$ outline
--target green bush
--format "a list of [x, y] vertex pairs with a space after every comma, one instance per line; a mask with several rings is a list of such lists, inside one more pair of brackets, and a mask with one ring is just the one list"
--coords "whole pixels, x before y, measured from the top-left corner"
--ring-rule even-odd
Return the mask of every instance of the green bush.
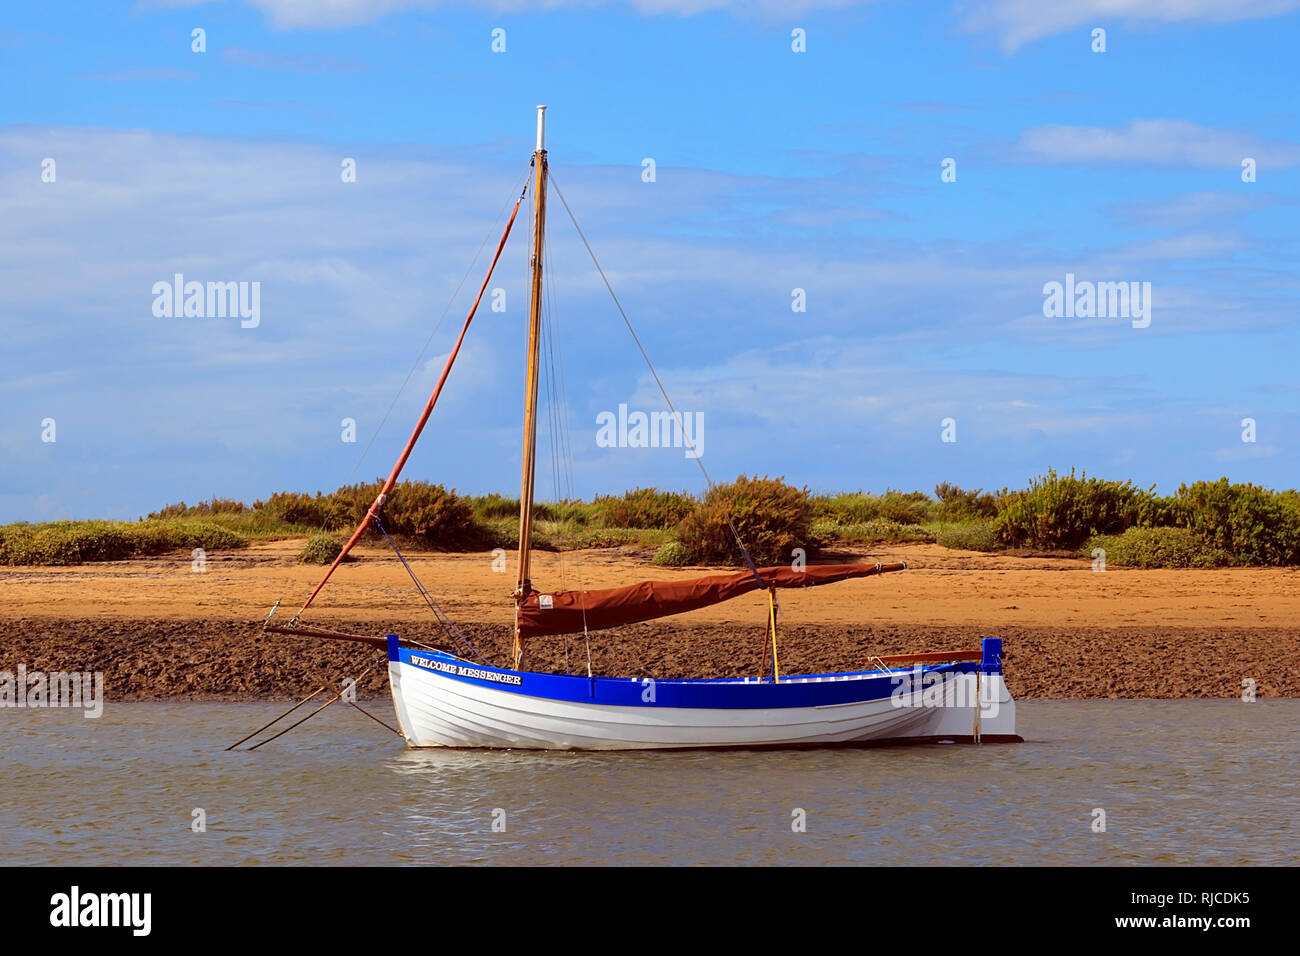
[[248, 539], [225, 528], [205, 522], [189, 520], [161, 521], [155, 520], [134, 523], [103, 521], [71, 521], [34, 525], [10, 525], [0, 530], [0, 563], [11, 565], [72, 565], [86, 562], [120, 560], [199, 547], [210, 549], [244, 547]]
[[1201, 481], [1178, 488], [1178, 499], [1183, 509], [1182, 520], [1206, 545], [1230, 553], [1237, 563], [1255, 565], [1284, 565], [1300, 563], [1300, 509], [1294, 492], [1277, 493], [1253, 484], [1230, 484], [1226, 477], [1214, 482]]
[[936, 536], [937, 543], [946, 548], [986, 552], [997, 550], [999, 543], [991, 521], [979, 521], [971, 523], [955, 525], [942, 529]]
[[[599, 513], [598, 507], [594, 504], [576, 500], [564, 500], [555, 502], [534, 502], [533, 513], [535, 520], [546, 520], [574, 526], [585, 527], [595, 521]], [[518, 510], [516, 505], [516, 515]]]
[[874, 495], [862, 492], [817, 496], [811, 499], [814, 517], [832, 519], [840, 525], [861, 524], [879, 519], [903, 525], [923, 524], [931, 519], [937, 503], [920, 491], [906, 493], [891, 489], [880, 495]]
[[1232, 563], [1232, 556], [1225, 551], [1207, 546], [1195, 533], [1186, 528], [1168, 527], [1131, 527], [1120, 535], [1094, 536], [1084, 546], [1084, 555], [1091, 557], [1096, 548], [1104, 550], [1107, 565], [1147, 568], [1208, 568]]
[[759, 565], [778, 565], [790, 562], [792, 550], [797, 547], [807, 547], [810, 541], [811, 510], [807, 490], [790, 486], [780, 479], [739, 477], [731, 484], [714, 486], [678, 526], [678, 539], [696, 560], [702, 563], [744, 564], [728, 521], [732, 522], [755, 563]]
[[[378, 479], [374, 481], [342, 486], [328, 495], [316, 494], [321, 503], [317, 506], [322, 519], [319, 526], [329, 530], [353, 530], [365, 519], [369, 509], [383, 486], [383, 480]], [[407, 482], [400, 482], [393, 490], [383, 508], [381, 518], [390, 533], [400, 533], [397, 528], [398, 521], [395, 509], [395, 499]], [[377, 536], [372, 524], [366, 534]], [[314, 507], [302, 501], [303, 507], [309, 509]]]
[[[443, 550], [470, 550], [487, 545], [491, 535], [468, 501], [439, 485], [416, 481], [405, 481], [397, 484], [389, 495], [380, 513], [381, 522], [390, 535], [414, 539], [418, 544]], [[351, 532], [363, 521], [383, 485], [383, 480], [342, 486], [328, 495], [319, 492], [314, 496], [289, 492], [274, 493], [265, 503], [259, 502], [254, 506], [283, 523], [334, 532]], [[366, 531], [367, 538], [378, 538], [379, 534], [372, 524]]]
[[517, 550], [519, 545], [519, 523], [518, 518], [503, 517], [484, 521], [484, 529], [485, 547], [492, 548], [504, 548], [508, 550]]
[[147, 553], [158, 553], [176, 548], [194, 548], [201, 547], [209, 550], [227, 548], [237, 548], [247, 546], [246, 537], [220, 525], [206, 521], [150, 522], [134, 524], [142, 544], [152, 543], [157, 549]]
[[1187, 503], [1175, 496], [1158, 496], [1151, 494], [1139, 495], [1137, 507], [1137, 516], [1135, 524], [1142, 527], [1186, 527], [1188, 523], [1189, 509]]
[[142, 554], [151, 554], [166, 550], [165, 544], [150, 531], [143, 533], [130, 523], [103, 521], [82, 521], [78, 522], [59, 522], [35, 526], [31, 534], [22, 543], [21, 556], [13, 563], [47, 565], [69, 565], [97, 561], [121, 560]]
[[346, 522], [345, 516], [337, 512], [334, 495], [326, 496], [319, 492], [314, 496], [292, 492], [278, 492], [271, 495], [266, 502], [258, 501], [254, 503], [254, 510], [286, 524], [321, 529], [339, 530]]
[[342, 542], [332, 535], [322, 533], [314, 535], [308, 540], [299, 557], [301, 562], [323, 565], [332, 563], [338, 556], [342, 549]]
[[[519, 544], [519, 521], [517, 516], [512, 518], [499, 518], [484, 522], [482, 526], [483, 540], [482, 547], [486, 549], [503, 548], [509, 551], [517, 551]], [[532, 537], [533, 548], [546, 551], [559, 550], [557, 540], [535, 521], [533, 526]]]
[[492, 493], [487, 495], [472, 497], [469, 501], [477, 517], [482, 521], [492, 521], [496, 519], [514, 518], [517, 524], [520, 508], [520, 500], [516, 498], [508, 498], [497, 493]]
[[1086, 476], [1086, 472], [1076, 478], [1073, 468], [1069, 476], [1057, 475], [1054, 470], [1032, 480], [1027, 490], [1003, 493], [994, 526], [1000, 540], [1013, 547], [1028, 547], [1038, 550], [1076, 550], [1092, 535], [1120, 533], [1138, 522], [1151, 497], [1150, 492], [1141, 492], [1129, 482], [1106, 481]]
[[659, 548], [652, 559], [652, 563], [657, 566], [680, 567], [692, 564], [690, 551], [678, 541], [670, 541]]
[[[468, 502], [442, 486], [420, 482], [403, 482], [395, 486], [383, 508], [380, 519], [388, 533], [414, 537], [427, 546], [450, 551], [472, 550], [483, 546], [487, 535]], [[367, 504], [355, 518], [359, 522], [364, 515]]]
[[184, 501], [169, 505], [147, 517], [151, 520], [183, 518], [209, 517], [213, 515], [242, 514], [252, 510], [242, 502], [229, 499], [214, 498], [188, 507]]
[[625, 546], [637, 546], [658, 545], [671, 533], [657, 529], [629, 528], [582, 528], [567, 537], [564, 542], [569, 548], [578, 549], [609, 548]]
[[935, 514], [939, 520], [957, 522], [973, 519], [992, 518], [996, 516], [998, 509], [998, 499], [996, 495], [983, 493], [979, 488], [970, 492], [948, 482], [943, 482], [935, 486], [935, 495], [940, 502]]
[[810, 537], [815, 545], [824, 545], [836, 543], [926, 543], [934, 541], [934, 535], [919, 524], [906, 524], [881, 518], [860, 522], [842, 524], [831, 518], [820, 518], [811, 522]]
[[654, 488], [638, 488], [626, 493], [621, 497], [602, 496], [595, 499], [601, 523], [607, 528], [631, 528], [670, 529], [675, 527], [693, 511], [697, 503], [694, 497], [685, 493], [661, 491]]

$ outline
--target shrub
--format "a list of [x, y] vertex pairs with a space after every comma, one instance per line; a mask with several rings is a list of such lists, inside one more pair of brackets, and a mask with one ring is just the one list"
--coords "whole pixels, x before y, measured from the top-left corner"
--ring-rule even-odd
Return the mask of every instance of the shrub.
[[947, 548], [985, 552], [997, 550], [999, 543], [991, 521], [980, 521], [972, 523], [956, 525], [941, 530], [936, 537], [937, 544]]
[[[570, 525], [585, 526], [593, 522], [600, 512], [596, 505], [578, 500], [563, 500], [556, 502], [535, 502], [533, 508], [534, 520], [547, 520]], [[519, 508], [516, 504], [516, 515]]]
[[906, 493], [894, 490], [887, 490], [880, 500], [879, 518], [902, 525], [918, 525], [930, 520], [935, 503], [925, 493], [918, 491]]
[[151, 522], [146, 521], [129, 527], [134, 527], [142, 547], [141, 553], [156, 553], [177, 548], [194, 548], [201, 547], [207, 549], [236, 548], [246, 546], [247, 539], [234, 531], [213, 523], [201, 521]]
[[828, 517], [821, 517], [811, 520], [809, 530], [809, 543], [814, 547], [820, 548], [833, 543], [839, 540], [841, 526], [836, 519]]
[[243, 547], [247, 539], [225, 528], [203, 522], [179, 520], [175, 521], [147, 521], [135, 523], [104, 521], [72, 521], [35, 525], [12, 525], [0, 530], [0, 562], [11, 565], [69, 565], [95, 561], [122, 560], [139, 556], [159, 554], [174, 550], [201, 547], [208, 549]]
[[937, 504], [921, 491], [907, 493], [890, 489], [883, 495], [873, 495], [862, 492], [815, 496], [811, 501], [815, 517], [830, 518], [842, 525], [859, 524], [879, 519], [890, 521], [900, 524], [920, 524], [929, 520]]
[[878, 515], [878, 510], [875, 497], [859, 491], [855, 493], [821, 494], [811, 496], [809, 500], [813, 518], [832, 524], [845, 523], [856, 520], [867, 520]]
[[508, 550], [517, 550], [519, 545], [519, 523], [518, 518], [501, 517], [484, 522], [484, 546], [490, 548], [504, 548]]
[[1105, 481], [1083, 475], [1076, 477], [1073, 468], [1069, 476], [1058, 476], [1054, 470], [1032, 480], [1027, 490], [1004, 493], [994, 526], [1000, 540], [1011, 546], [1026, 546], [1040, 550], [1075, 550], [1092, 535], [1120, 533], [1137, 522], [1151, 496], [1149, 492], [1141, 492], [1129, 482]]
[[[395, 487], [384, 506], [381, 520], [389, 533], [413, 536], [426, 545], [449, 551], [472, 550], [482, 546], [487, 536], [468, 502], [442, 486], [420, 482], [402, 482]], [[364, 516], [368, 501], [355, 520], [360, 521]]]
[[242, 514], [252, 510], [242, 502], [229, 499], [220, 499], [215, 497], [207, 501], [188, 507], [184, 501], [166, 506], [159, 511], [148, 515], [149, 520], [177, 518], [207, 517], [219, 514]]
[[627, 528], [584, 528], [569, 536], [566, 544], [573, 549], [609, 548], [633, 545], [656, 544], [669, 533], [655, 529]]
[[148, 533], [141, 533], [130, 523], [103, 521], [77, 521], [34, 526], [32, 533], [21, 544], [16, 564], [69, 565], [92, 561], [122, 560], [144, 553], [157, 553], [167, 549], [165, 543]]
[[691, 555], [688, 549], [678, 541], [670, 541], [659, 548], [652, 560], [653, 564], [658, 566], [681, 567], [691, 564]]
[[1139, 497], [1136, 524], [1143, 527], [1186, 527], [1189, 510], [1187, 504], [1176, 496], [1165, 496], [1145, 495]]
[[595, 499], [601, 523], [607, 528], [634, 528], [673, 529], [693, 511], [697, 503], [694, 497], [685, 493], [660, 491], [654, 488], [638, 488], [626, 493], [621, 497], [602, 496]]
[[471, 506], [479, 519], [485, 521], [508, 518], [515, 518], [517, 523], [520, 507], [520, 500], [516, 498], [507, 498], [495, 492], [487, 495], [479, 496], [470, 499]]
[[276, 520], [292, 525], [337, 530], [345, 523], [343, 515], [337, 513], [333, 496], [326, 496], [319, 492], [314, 496], [292, 492], [278, 492], [271, 495], [266, 502], [258, 501], [253, 505], [255, 510], [269, 515]]
[[[503, 548], [509, 551], [516, 551], [519, 546], [519, 521], [517, 516], [512, 518], [499, 518], [483, 523], [481, 532], [483, 536], [482, 548]], [[539, 550], [558, 550], [556, 539], [535, 521], [533, 526], [532, 537], [533, 548]]]
[[846, 524], [841, 524], [829, 518], [821, 518], [813, 521], [810, 530], [810, 538], [814, 544], [823, 545], [834, 542], [849, 543], [892, 543], [933, 542], [934, 535], [918, 524], [905, 524], [881, 518]]
[[342, 543], [332, 535], [321, 533], [310, 537], [299, 556], [301, 562], [323, 565], [331, 563], [337, 558], [342, 549]]
[[1232, 556], [1222, 550], [1206, 546], [1202, 540], [1189, 529], [1172, 527], [1131, 527], [1120, 535], [1092, 537], [1084, 546], [1084, 555], [1091, 556], [1096, 548], [1104, 549], [1106, 564], [1142, 568], [1206, 568], [1232, 563]]
[[[414, 539], [418, 545], [453, 551], [475, 549], [489, 544], [493, 536], [486, 524], [480, 521], [469, 501], [439, 485], [416, 481], [398, 482], [389, 495], [379, 516], [385, 529], [391, 535]], [[334, 531], [351, 531], [363, 521], [383, 485], [382, 479], [372, 482], [343, 486], [329, 495], [317, 493], [315, 497], [288, 492], [275, 494], [262, 506], [283, 522]], [[365, 534], [371, 539], [379, 536], [372, 523]]]
[[964, 520], [995, 517], [998, 510], [998, 500], [995, 495], [982, 493], [983, 490], [967, 491], [946, 481], [935, 486], [935, 496], [940, 501], [936, 512], [940, 520], [959, 522]]
[[1207, 546], [1229, 552], [1238, 563], [1260, 565], [1280, 565], [1300, 563], [1300, 512], [1294, 492], [1277, 493], [1252, 484], [1230, 484], [1226, 477], [1214, 482], [1202, 481], [1180, 487], [1177, 495], [1183, 511], [1182, 520]]
[[[383, 480], [377, 479], [372, 482], [342, 486], [326, 497], [318, 493], [316, 497], [324, 502], [320, 505], [322, 520], [318, 526], [331, 530], [355, 529], [365, 518], [369, 509], [383, 486]], [[393, 490], [384, 506], [381, 518], [389, 533], [399, 533], [397, 526], [400, 522], [395, 500], [407, 482], [400, 482]], [[378, 535], [372, 525], [367, 531], [367, 535]]]
[[794, 548], [807, 546], [810, 540], [811, 510], [807, 490], [790, 486], [780, 479], [739, 477], [731, 484], [714, 486], [678, 526], [678, 539], [698, 562], [744, 564], [729, 523], [729, 518], [757, 565], [774, 565], [787, 563]]

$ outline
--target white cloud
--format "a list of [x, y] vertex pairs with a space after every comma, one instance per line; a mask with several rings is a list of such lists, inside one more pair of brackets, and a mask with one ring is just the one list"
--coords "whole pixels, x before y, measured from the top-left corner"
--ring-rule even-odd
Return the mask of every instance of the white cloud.
[[981, 0], [965, 6], [967, 12], [963, 25], [966, 30], [995, 34], [1004, 52], [1012, 53], [1029, 42], [1082, 27], [1109, 27], [1116, 23], [1146, 26], [1196, 22], [1219, 23], [1276, 16], [1300, 9], [1300, 0], [1148, 0], [1070, 0], [1063, 2], [1048, 0]]
[[[468, 7], [482, 9], [492, 13], [527, 13], [556, 10], [584, 10], [602, 6], [626, 7], [645, 15], [691, 16], [720, 11], [769, 18], [865, 5], [875, 0], [243, 0], [264, 13], [276, 28], [339, 28], [370, 22], [391, 14], [415, 10], [451, 9]], [[202, 0], [149, 0], [149, 6], [192, 6]]]
[[1300, 144], [1266, 140], [1247, 132], [1216, 129], [1181, 120], [1167, 119], [1132, 120], [1126, 127], [1114, 128], [1049, 125], [1032, 128], [1022, 133], [1019, 143], [1028, 158], [1041, 162], [1069, 164], [1147, 164], [1240, 170], [1242, 159], [1249, 157], [1255, 159], [1260, 169], [1282, 169], [1300, 165]]
[[1239, 225], [1247, 214], [1270, 205], [1295, 203], [1292, 198], [1275, 194], [1262, 194], [1253, 190], [1249, 193], [1237, 192], [1200, 192], [1118, 204], [1110, 208], [1109, 213], [1127, 226], [1147, 229], [1154, 228], [1193, 229], [1209, 226]]
[[[494, 242], [528, 165], [468, 161], [469, 153], [370, 147], [358, 154], [358, 183], [340, 182], [340, 157], [356, 153], [331, 146], [61, 127], [0, 127], [0, 284], [6, 291], [1, 484], [19, 495], [0, 498], [0, 517], [31, 517], [37, 492], [48, 495], [56, 514], [140, 514], [173, 499], [222, 494], [253, 498], [280, 487], [333, 487], [348, 477], [359, 450], [339, 442], [339, 420], [354, 416], [362, 444], [382, 416], [482, 241]], [[1210, 232], [1069, 254], [1012, 243], [844, 236], [835, 214], [860, 215], [879, 200], [867, 187], [830, 178], [780, 179], [665, 167], [652, 191], [632, 169], [594, 166], [558, 170], [564, 190], [682, 410], [708, 412], [709, 466], [799, 474], [812, 443], [828, 448], [823, 480], [834, 484], [836, 469], [897, 467], [945, 453], [935, 437], [939, 420], [955, 406], [973, 416], [972, 450], [1036, 429], [1049, 436], [1076, 434], [1096, 416], [1069, 408], [1078, 390], [1117, 395], [1113, 382], [1086, 383], [1030, 372], [1081, 346], [1112, 347], [1118, 329], [1043, 322], [1041, 284], [1064, 275], [1156, 281], [1157, 311], [1149, 339], [1199, 326], [1247, 330], [1294, 315], [1295, 285], [1266, 288], [1226, 275], [1210, 297], [1178, 270], [1181, 261], [1235, 254], [1234, 238]], [[411, 473], [468, 489], [506, 488], [516, 475], [527, 266], [525, 229], [507, 249], [492, 284], [507, 289], [508, 312], [480, 311], [431, 433]], [[563, 337], [569, 403], [577, 428], [621, 401], [658, 401], [639, 378], [645, 370], [557, 200], [552, 202], [547, 293]], [[262, 324], [247, 331], [231, 320], [155, 319], [150, 286], [178, 271], [193, 279], [262, 282]], [[359, 475], [386, 469], [429, 389], [481, 277], [486, 249]], [[657, 481], [676, 488], [694, 479], [691, 469], [639, 474], [645, 460], [620, 455], [582, 475], [584, 494]], [[43, 446], [33, 425], [48, 415], [59, 421], [59, 445]], [[795, 214], [826, 229], [767, 228], [770, 219]], [[918, 459], [876, 451], [889, 441], [916, 446]], [[40, 183], [40, 160], [58, 157], [58, 182]], [[790, 312], [793, 287], [808, 289], [808, 313]], [[935, 458], [935, 480], [957, 480], [941, 459]], [[840, 480], [884, 485], [875, 472]], [[961, 366], [975, 352], [986, 372]], [[574, 455], [597, 454], [592, 440]]]

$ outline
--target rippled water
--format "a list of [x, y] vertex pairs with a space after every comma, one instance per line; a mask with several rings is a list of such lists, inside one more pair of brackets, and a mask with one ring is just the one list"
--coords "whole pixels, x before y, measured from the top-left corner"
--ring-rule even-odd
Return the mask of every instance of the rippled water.
[[[355, 711], [337, 706], [255, 753], [224, 753], [223, 748], [285, 708], [280, 704], [167, 703], [109, 704], [98, 721], [60, 710], [0, 710], [0, 863], [133, 864], [615, 863], [620, 864], [941, 864], [1038, 863], [1295, 864], [1300, 854], [1294, 823], [1300, 809], [1295, 767], [1300, 756], [1300, 701], [1022, 701], [1017, 714], [1026, 744], [743, 752], [577, 753], [415, 751]], [[1092, 833], [1093, 808], [1106, 811], [1106, 833]], [[206, 833], [190, 829], [195, 807], [206, 811]], [[807, 832], [792, 832], [795, 807], [805, 811]], [[391, 722], [391, 707], [374, 701], [369, 709]]]

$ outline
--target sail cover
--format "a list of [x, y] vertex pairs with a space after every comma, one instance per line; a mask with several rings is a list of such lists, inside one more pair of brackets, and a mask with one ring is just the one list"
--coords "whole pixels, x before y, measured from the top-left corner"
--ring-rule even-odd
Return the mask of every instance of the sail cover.
[[[530, 591], [518, 608], [518, 629], [521, 637], [569, 634], [640, 622], [694, 610], [735, 598], [759, 589], [760, 585], [751, 571], [709, 575], [682, 581], [644, 581], [628, 586], [608, 589], [552, 592]], [[763, 588], [789, 588], [813, 586], [904, 569], [906, 564], [856, 564], [810, 566], [800, 570], [784, 566], [758, 569]]]

